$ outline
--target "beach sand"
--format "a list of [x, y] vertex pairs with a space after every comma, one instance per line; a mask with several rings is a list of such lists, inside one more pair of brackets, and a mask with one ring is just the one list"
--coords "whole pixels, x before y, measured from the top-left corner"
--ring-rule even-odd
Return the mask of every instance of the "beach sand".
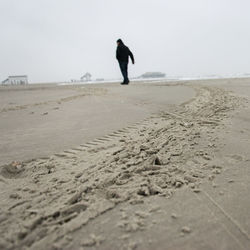
[[128, 86], [121, 86], [115, 83], [94, 85], [63, 86], [49, 85], [35, 85], [0, 88], [0, 197], [1, 201], [0, 214], [0, 249], [249, 249], [250, 227], [249, 165], [250, 137], [250, 79], [232, 79], [168, 82], [132, 83]]

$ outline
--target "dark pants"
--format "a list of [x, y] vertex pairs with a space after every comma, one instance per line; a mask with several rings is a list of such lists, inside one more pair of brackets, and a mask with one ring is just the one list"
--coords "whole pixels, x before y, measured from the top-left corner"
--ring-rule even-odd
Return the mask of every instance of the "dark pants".
[[127, 73], [128, 67], [128, 62], [123, 62], [119, 61], [119, 64], [121, 71], [122, 74], [124, 79], [123, 83], [127, 83], [129, 82], [128, 75], [128, 71]]

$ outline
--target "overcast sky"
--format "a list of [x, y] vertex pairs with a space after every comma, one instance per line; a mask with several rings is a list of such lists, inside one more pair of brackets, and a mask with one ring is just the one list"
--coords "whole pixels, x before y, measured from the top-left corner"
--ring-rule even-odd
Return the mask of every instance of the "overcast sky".
[[120, 37], [134, 54], [136, 65], [129, 64], [129, 71], [131, 76], [137, 76], [147, 71], [161, 71], [169, 75], [192, 76], [218, 74], [223, 75], [246, 73], [250, 73], [250, 0], [244, 0], [0, 0], [0, 80], [5, 79], [8, 75], [27, 74], [31, 82], [61, 81], [80, 78], [87, 71], [91, 73], [94, 78], [120, 78], [120, 72], [115, 58], [116, 40]]

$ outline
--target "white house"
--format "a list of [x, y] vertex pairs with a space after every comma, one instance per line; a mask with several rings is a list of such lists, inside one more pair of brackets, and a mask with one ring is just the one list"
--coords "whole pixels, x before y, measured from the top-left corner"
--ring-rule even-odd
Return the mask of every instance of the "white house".
[[23, 85], [28, 84], [28, 76], [26, 75], [18, 75], [14, 76], [9, 76], [6, 80], [2, 81], [2, 84], [5, 85]]

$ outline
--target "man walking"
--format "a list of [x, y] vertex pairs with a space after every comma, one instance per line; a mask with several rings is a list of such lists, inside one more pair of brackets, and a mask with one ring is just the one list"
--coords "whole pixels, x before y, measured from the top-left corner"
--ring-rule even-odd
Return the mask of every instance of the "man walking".
[[128, 74], [127, 70], [128, 68], [128, 66], [129, 56], [133, 64], [135, 63], [134, 60], [133, 54], [132, 53], [126, 45], [125, 47], [125, 45], [121, 39], [118, 39], [117, 41], [117, 45], [116, 56], [117, 60], [118, 60], [121, 71], [122, 74], [124, 79], [122, 83], [120, 84], [124, 85], [129, 84]]

